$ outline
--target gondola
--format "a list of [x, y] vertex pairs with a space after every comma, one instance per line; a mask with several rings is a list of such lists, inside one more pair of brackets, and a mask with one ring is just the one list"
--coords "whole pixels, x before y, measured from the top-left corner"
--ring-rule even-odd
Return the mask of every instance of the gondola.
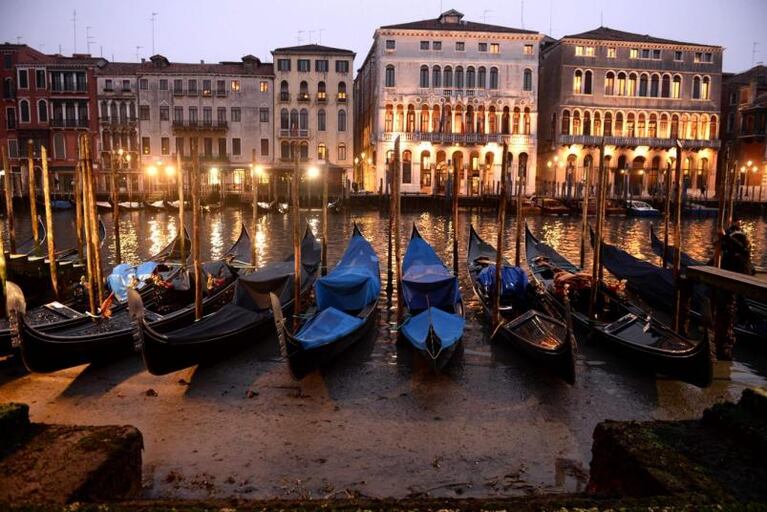
[[661, 215], [660, 211], [653, 207], [648, 203], [644, 201], [632, 200], [628, 200], [626, 203], [626, 213], [628, 216], [639, 217], [657, 217]]
[[324, 277], [317, 280], [314, 286], [316, 304], [301, 318], [297, 329], [291, 329], [288, 325], [293, 320], [283, 318], [281, 302], [276, 293], [269, 293], [282, 353], [287, 360], [290, 371], [294, 378], [301, 379], [312, 371], [326, 364], [343, 351], [361, 339], [375, 323], [381, 285], [378, 258], [374, 250], [355, 224], [350, 242], [336, 267]]
[[248, 266], [252, 265], [252, 252], [251, 239], [246, 227], [243, 223], [238, 238], [232, 246], [221, 258], [236, 266]]
[[120, 210], [125, 211], [139, 211], [144, 209], [144, 203], [137, 201], [124, 201], [118, 203]]
[[328, 203], [327, 207], [328, 211], [336, 213], [343, 211], [343, 201], [341, 197], [340, 197], [335, 200], [336, 201], [328, 202]]
[[[522, 268], [512, 266], [504, 257], [503, 261], [500, 306], [501, 323], [492, 339], [512, 346], [542, 363], [553, 370], [567, 381], [573, 384], [575, 377], [575, 362], [576, 344], [573, 334], [566, 323], [531, 307], [533, 302], [526, 273]], [[484, 315], [488, 319], [492, 318], [495, 277], [496, 249], [481, 238], [471, 225], [468, 252], [468, 272], [471, 279], [474, 291], [482, 306]]]
[[[282, 261], [271, 263], [246, 276], [240, 277], [237, 281], [232, 301], [198, 321], [175, 328], [160, 325], [156, 327], [139, 315], [140, 343], [144, 361], [149, 372], [155, 375], [161, 375], [220, 357], [263, 340], [271, 332], [274, 325], [269, 293], [279, 294], [283, 314], [287, 314], [293, 308], [293, 287], [294, 263], [292, 255]], [[308, 226], [301, 245], [302, 274], [301, 279], [302, 295], [307, 297], [314, 283], [320, 261], [321, 247]], [[138, 294], [132, 291], [130, 301], [134, 302], [133, 310], [143, 312]]]
[[222, 207], [222, 203], [210, 203], [212, 204], [208, 204], [201, 206], [201, 210], [205, 213], [212, 213], [220, 211]]
[[166, 211], [165, 201], [161, 200], [151, 202], [144, 202], [144, 207], [149, 211], [158, 212], [162, 212]]
[[113, 211], [112, 205], [110, 201], [96, 201], [97, 212], [98, 211], [102, 213], [108, 213]]
[[[562, 293], [569, 293], [572, 306], [572, 318], [576, 326], [592, 334], [596, 339], [624, 352], [631, 362], [640, 362], [660, 373], [673, 376], [702, 387], [710, 385], [712, 377], [712, 361], [707, 333], [699, 340], [691, 340], [674, 332], [633, 303], [616, 295], [603, 285], [598, 289], [595, 320], [589, 319], [589, 303], [591, 275], [579, 274], [579, 269], [551, 247], [537, 240], [526, 225], [526, 257], [533, 279], [543, 292], [543, 299], [562, 315], [567, 314]], [[603, 250], [602, 257], [604, 261], [607, 251]], [[564, 292], [567, 287], [573, 292]]]
[[442, 369], [452, 357], [461, 342], [465, 325], [463, 302], [457, 277], [443, 263], [433, 249], [421, 236], [414, 223], [411, 238], [403, 258], [400, 281], [405, 320], [399, 330], [400, 336], [409, 343], [428, 361], [432, 368], [438, 371]]
[[[50, 201], [51, 209], [54, 211], [60, 211], [69, 210], [75, 207], [71, 200], [65, 199], [51, 199]], [[42, 199], [37, 199], [38, 207], [45, 208], [45, 203]]]
[[[178, 212], [180, 204], [179, 199], [174, 201], [165, 201], [165, 206], [166, 210], [174, 212]], [[191, 207], [191, 203], [188, 201], [184, 201], [185, 210], [190, 211]]]

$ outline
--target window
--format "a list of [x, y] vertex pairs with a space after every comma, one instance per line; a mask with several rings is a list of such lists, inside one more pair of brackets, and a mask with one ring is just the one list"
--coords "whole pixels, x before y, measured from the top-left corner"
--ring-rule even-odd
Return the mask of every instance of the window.
[[344, 73], [344, 74], [349, 72], [349, 61], [343, 60], [337, 60], [335, 63], [336, 72], [339, 73]]
[[142, 137], [142, 154], [145, 155], [150, 155], [151, 153], [150, 137]]
[[30, 106], [28, 100], [21, 100], [19, 103], [19, 108], [20, 112], [19, 116], [20, 123], [30, 123]]
[[412, 153], [409, 149], [402, 152], [402, 183], [409, 184], [412, 182]]
[[159, 82], [159, 89], [162, 90], [168, 90], [168, 80], [166, 79], [160, 79]]
[[280, 155], [281, 159], [285, 160], [289, 160], [291, 156], [291, 151], [289, 142], [285, 141], [282, 141], [280, 147]]
[[139, 108], [139, 114], [140, 120], [145, 121], [151, 120], [150, 119], [150, 107], [147, 105], [140, 105]]
[[395, 87], [395, 69], [393, 65], [387, 65], [385, 69], [385, 87]]
[[12, 55], [10, 54], [4, 54], [4, 69], [11, 69], [13, 65], [12, 59]]
[[455, 43], [455, 47], [456, 51], [465, 51], [465, 42], [460, 41]]
[[573, 94], [581, 94], [583, 91], [583, 72], [580, 70], [576, 70], [574, 74], [573, 81]]
[[477, 82], [477, 87], [483, 90], [486, 86], [486, 68], [484, 67], [479, 67], [478, 69]]
[[162, 137], [161, 140], [161, 154], [164, 155], [169, 155], [170, 153], [170, 141], [168, 137]]
[[[232, 122], [240, 122], [241, 120], [241, 108], [239, 107], [232, 107], [230, 113], [231, 111], [231, 118]], [[265, 109], [267, 112], [267, 118], [268, 116], [268, 109], [269, 108]], [[224, 110], [225, 113], [225, 107], [224, 109], [220, 109], [220, 110]], [[225, 120], [225, 116], [224, 114], [224, 119], [222, 120]]]
[[640, 75], [639, 83], [639, 87], [638, 94], [640, 97], [644, 97], [648, 96], [648, 76], [645, 74], [641, 74], [643, 75]]
[[347, 155], [346, 146], [344, 143], [339, 143], [338, 146], [338, 161], [344, 161], [347, 159]]
[[662, 56], [662, 53], [660, 49], [656, 49], [652, 50], [652, 59], [657, 60], [661, 60]]
[[[532, 91], [533, 89], [532, 71], [529, 69], [525, 69], [523, 76], [523, 91]], [[497, 82], [495, 87], [497, 89]], [[491, 72], [491, 78], [492, 76], [492, 70]]]
[[198, 120], [198, 111], [197, 107], [189, 107], [189, 120], [190, 124], [196, 124]]
[[712, 63], [713, 61], [713, 54], [709, 52], [701, 53], [703, 52], [696, 52], [694, 58], [694, 62], [699, 63]]
[[342, 109], [338, 111], [338, 131], [341, 132], [345, 132], [347, 127], [347, 118], [346, 111]]
[[491, 43], [490, 46], [490, 53], [493, 54], [499, 54], [500, 52], [500, 44], [498, 43]]
[[173, 119], [175, 123], [182, 123], [183, 121], [183, 107], [179, 106], [175, 106], [174, 109], [174, 119]]
[[525, 44], [524, 47], [523, 51], [524, 55], [528, 56], [532, 56], [534, 52], [532, 44]]
[[261, 81], [259, 87], [259, 91], [263, 93], [265, 93], [269, 91], [269, 83], [266, 81]]
[[322, 143], [318, 144], [317, 152], [318, 158], [320, 160], [327, 160], [328, 155], [327, 148], [326, 144]]
[[707, 75], [705, 78], [704, 76], [702, 80], [701, 91], [701, 99], [706, 100], [710, 99], [710, 79]]
[[105, 92], [109, 92], [113, 91], [113, 83], [111, 79], [106, 79], [104, 85], [104, 90]]
[[170, 116], [169, 115], [169, 106], [165, 105], [161, 106], [160, 107], [160, 120], [163, 121], [169, 121]]
[[319, 131], [326, 131], [326, 112], [324, 109], [320, 109], [317, 114], [317, 124], [318, 122], [317, 129]]
[[[263, 107], [259, 109], [259, 121], [262, 123], [268, 123], [270, 119], [269, 115], [270, 111], [268, 107]], [[234, 115], [234, 111], [239, 109], [232, 108], [232, 112]]]
[[677, 75], [673, 77], [672, 92], [671, 97], [677, 99], [681, 97], [681, 76]]
[[[493, 66], [490, 70], [489, 88], [494, 90], [498, 89], [498, 68], [494, 67]], [[525, 82], [527, 79], [527, 71], [525, 74]]]
[[226, 155], [227, 153], [227, 139], [225, 138], [218, 138], [218, 156], [222, 157]]
[[212, 80], [208, 79], [204, 79], [202, 83], [202, 95], [208, 97], [212, 96]]
[[641, 52], [641, 58], [644, 59], [649, 59], [650, 57], [650, 49], [642, 49]]
[[429, 41], [420, 41], [420, 50], [429, 50], [430, 46], [430, 45]]
[[240, 82], [239, 80], [232, 80], [230, 84], [230, 88], [232, 92], [237, 93], [239, 93], [241, 89]]
[[444, 87], [449, 88], [453, 86], [453, 80], [452, 67], [448, 66], [447, 65], [444, 69], [443, 76], [443, 83]]
[[464, 74], [462, 66], [458, 66], [455, 71], [455, 87], [459, 89], [463, 89], [464, 85]]
[[636, 73], [631, 72], [628, 76], [627, 87], [627, 96], [636, 96], [637, 92], [637, 77]]
[[260, 141], [260, 145], [261, 155], [266, 156], [270, 155], [269, 154], [269, 139], [263, 137]]
[[226, 108], [224, 107], [219, 107], [217, 110], [217, 120], [219, 124], [225, 123], [227, 118], [226, 113]]
[[631, 48], [629, 52], [629, 58], [632, 59], [637, 59], [639, 55], [639, 50], [636, 48]]
[[53, 139], [53, 155], [55, 159], [66, 159], [66, 150], [65, 137], [63, 133], [55, 133]]
[[37, 113], [39, 123], [48, 123], [48, 113], [47, 102], [44, 100], [39, 100], [38, 103], [38, 111]]
[[433, 88], [437, 88], [441, 87], [441, 70], [440, 66], [434, 66], [432, 70], [432, 86]]
[[308, 130], [308, 110], [305, 108], [300, 110], [299, 119], [299, 126], [300, 130]]
[[212, 125], [212, 108], [210, 107], [203, 107], [203, 122], [208, 126]]
[[674, 54], [674, 61], [682, 61], [683, 59], [683, 52], [681, 51], [675, 51]]
[[420, 69], [420, 79], [419, 86], [422, 88], [428, 88], [429, 86], [429, 70], [428, 66], [424, 65], [422, 65]]
[[18, 69], [18, 89], [29, 89], [28, 70], [24, 69]]
[[584, 73], [584, 82], [583, 93], [589, 95], [593, 94], [592, 93], [592, 75], [593, 75], [592, 71], [588, 70]]
[[311, 63], [309, 59], [298, 59], [297, 66], [297, 70], [300, 72], [309, 72], [311, 69]]
[[148, 79], [140, 79], [139, 84], [139, 88], [142, 90], [148, 90]]
[[566, 135], [570, 134], [570, 110], [564, 110], [562, 114], [561, 134]]
[[396, 48], [396, 44], [395, 40], [386, 40], [385, 45], [386, 50], [393, 50]]
[[239, 138], [233, 138], [232, 141], [232, 154], [235, 156], [240, 156], [241, 154], [241, 139]]
[[474, 67], [471, 66], [467, 68], [466, 75], [466, 87], [469, 89], [474, 89], [476, 86], [476, 82], [475, 71]]
[[282, 58], [277, 60], [278, 67], [278, 71], [285, 72], [289, 72], [291, 69], [291, 60], [286, 58]]
[[189, 79], [191, 80], [188, 80], [188, 85], [187, 89], [189, 94], [192, 95], [197, 95], [197, 80], [193, 79]]
[[440, 41], [433, 41], [432, 44], [432, 49], [436, 51], [441, 51], [442, 49], [442, 42]]
[[283, 108], [280, 113], [280, 129], [283, 130], [287, 130], [290, 128], [289, 125], [289, 113], [287, 109]]
[[575, 56], [583, 56], [584, 54], [584, 50], [583, 46], [578, 45], [576, 46], [575, 47]]
[[176, 154], [183, 157], [184, 155], [184, 137], [176, 137], [175, 142], [175, 148]]
[[701, 99], [701, 81], [700, 77], [696, 76], [693, 79], [692, 98], [695, 99]]
[[327, 73], [329, 70], [329, 61], [325, 59], [319, 59], [315, 61], [315, 71], [318, 72]]
[[650, 85], [650, 96], [653, 97], [658, 97], [659, 95], [659, 85], [660, 79], [659, 75], [655, 74], [651, 76]]
[[130, 81], [129, 79], [124, 79], [122, 82], [122, 90], [125, 91], [129, 91], [131, 90]]
[[612, 47], [608, 47], [607, 50], [607, 58], [616, 58], [617, 55], [616, 48]]
[[46, 74], [45, 70], [36, 70], [35, 74], [36, 78], [36, 88], [39, 89], [45, 89], [46, 87]]
[[482, 42], [478, 43], [478, 51], [481, 52], [487, 52], [488, 48], [488, 44], [485, 42]]
[[626, 96], [626, 74], [623, 72], [619, 72], [617, 76], [617, 85], [616, 94], [619, 96]]
[[661, 85], [661, 97], [667, 98], [670, 97], [670, 76], [668, 75], [663, 75]]
[[339, 82], [338, 87], [337, 100], [340, 102], [346, 102], [347, 97], [346, 86], [345, 82]]

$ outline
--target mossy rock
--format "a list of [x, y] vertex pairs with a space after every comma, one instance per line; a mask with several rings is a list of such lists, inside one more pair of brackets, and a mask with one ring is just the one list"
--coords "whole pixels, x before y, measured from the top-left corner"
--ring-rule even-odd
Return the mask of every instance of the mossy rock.
[[0, 404], [0, 455], [13, 448], [24, 436], [29, 430], [30, 425], [29, 416], [29, 408], [27, 404], [13, 403]]

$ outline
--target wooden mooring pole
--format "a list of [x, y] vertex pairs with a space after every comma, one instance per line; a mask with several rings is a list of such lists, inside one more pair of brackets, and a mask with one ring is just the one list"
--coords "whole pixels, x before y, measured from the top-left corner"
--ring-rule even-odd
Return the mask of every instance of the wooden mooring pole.
[[[203, 315], [202, 301], [203, 299], [203, 275], [200, 256], [200, 180], [199, 157], [199, 139], [195, 136], [192, 140], [192, 152], [193, 160], [191, 182], [192, 210], [192, 258], [194, 267], [195, 285], [195, 316], [196, 320], [200, 320]], [[183, 238], [183, 230], [181, 235]]]
[[[119, 192], [117, 188], [116, 165], [117, 158], [113, 154], [110, 160], [110, 175], [111, 189], [112, 211], [112, 216], [114, 236], [115, 252], [115, 262], [119, 264], [122, 260], [121, 253], [120, 230], [119, 197]], [[118, 157], [121, 163], [123, 150], [121, 148], [118, 152]]]
[[451, 191], [452, 195], [452, 206], [453, 256], [453, 266], [454, 274], [457, 278], [459, 269], [458, 262], [458, 197], [460, 189], [460, 178], [458, 166], [454, 158], [452, 163], [453, 175]]
[[50, 185], [49, 171], [47, 161], [47, 151], [45, 146], [41, 146], [41, 153], [42, 178], [43, 192], [43, 196], [45, 209], [47, 236], [47, 248], [51, 280], [53, 295], [56, 300], [60, 300], [60, 293], [57, 274], [57, 264], [55, 256], [55, 235], [53, 219], [53, 212], [51, 204]]
[[328, 228], [328, 186], [330, 167], [326, 161], [322, 166], [322, 178], [323, 182], [322, 203], [322, 242], [321, 275], [326, 275], [328, 270], [327, 265], [327, 250]]
[[664, 246], [662, 260], [663, 268], [667, 267], [669, 239], [671, 208], [672, 180], [672, 174], [671, 165], [668, 163], [666, 172], [665, 183], [666, 191], [664, 209]]
[[260, 178], [259, 174], [259, 170], [256, 165], [256, 151], [254, 147], [252, 151], [251, 163], [252, 161], [251, 170], [252, 194], [252, 211], [251, 228], [252, 232], [251, 249], [251, 265], [255, 267], [257, 266], [257, 246], [256, 242], [257, 238], [258, 216], [258, 191]]
[[93, 271], [96, 288], [97, 306], [101, 304], [104, 298], [104, 288], [102, 268], [102, 255], [100, 242], [96, 201], [96, 197], [94, 189], [94, 184], [95, 180], [93, 172], [92, 155], [89, 135], [83, 134], [85, 157], [84, 167], [85, 171], [83, 184], [88, 196], [88, 209], [86, 213], [88, 220], [89, 253], [92, 252]]
[[504, 242], [504, 231], [506, 216], [506, 202], [503, 198], [506, 192], [508, 157], [508, 144], [504, 142], [503, 149], [500, 182], [500, 189], [501, 199], [499, 203], [498, 220], [498, 227], [496, 241], [495, 283], [493, 297], [492, 322], [494, 329], [500, 324], [500, 304], [503, 262]]
[[300, 148], [298, 143], [293, 143], [294, 161], [294, 171], [291, 186], [291, 207], [293, 230], [294, 272], [293, 288], [294, 292], [293, 325], [294, 330], [298, 328], [301, 311], [301, 242], [300, 215], [300, 202], [299, 198], [301, 173], [300, 172]]
[[601, 284], [601, 250], [603, 235], [604, 213], [606, 196], [607, 174], [604, 163], [605, 155], [604, 138], [603, 136], [599, 150], [599, 164], [597, 180], [596, 228], [593, 257], [592, 272], [592, 279], [589, 310], [589, 316], [592, 320], [596, 319], [597, 311], [597, 301], [599, 288]]
[[526, 184], [526, 169], [524, 169], [524, 176], [521, 168], [518, 168], [517, 177], [516, 217], [515, 250], [515, 266], [519, 267], [521, 263], [521, 243], [524, 218], [523, 213], [522, 202], [524, 195], [524, 191]]
[[[586, 249], [589, 244], [588, 240], [589, 236], [589, 225], [588, 218], [589, 200], [591, 185], [591, 176], [590, 167], [587, 167], [583, 170], [585, 175], [584, 192], [582, 208], [582, 218], [580, 246], [580, 263], [579, 267], [584, 270], [585, 266], [585, 261]], [[594, 205], [598, 207], [598, 204]]]
[[394, 145], [394, 157], [392, 179], [392, 192], [394, 209], [390, 213], [394, 218], [393, 240], [394, 244], [394, 257], [397, 270], [396, 274], [397, 296], [397, 320], [400, 321], [402, 317], [402, 310], [403, 296], [401, 283], [402, 277], [401, 266], [402, 262], [401, 255], [401, 226], [400, 222], [401, 204], [401, 161], [400, 138], [398, 135]]
[[39, 238], [38, 217], [36, 199], [36, 180], [34, 166], [34, 143], [32, 139], [29, 139], [27, 143], [28, 189], [28, 196], [30, 204], [30, 221], [32, 225], [32, 230], [35, 252], [38, 252], [39, 248]]
[[4, 181], [4, 190], [6, 210], [6, 215], [8, 223], [9, 239], [9, 253], [14, 254], [16, 250], [15, 221], [13, 207], [13, 195], [11, 169], [8, 160], [5, 146], [4, 144], [0, 150], [2, 153], [2, 162], [4, 173], [3, 179]]
[[179, 206], [178, 231], [180, 235], [179, 240], [180, 258], [181, 264], [185, 266], [186, 258], [185, 225], [184, 185], [184, 171], [182, 165], [182, 161], [180, 153], [177, 153], [177, 182]]
[[681, 292], [681, 253], [682, 249], [681, 228], [682, 196], [682, 188], [683, 182], [681, 161], [683, 154], [681, 141], [677, 141], [677, 153], [675, 183], [675, 197], [676, 201], [675, 208], [675, 215], [674, 238], [675, 242], [673, 266], [674, 286], [674, 305], [673, 326], [675, 332], [680, 333], [682, 329]]

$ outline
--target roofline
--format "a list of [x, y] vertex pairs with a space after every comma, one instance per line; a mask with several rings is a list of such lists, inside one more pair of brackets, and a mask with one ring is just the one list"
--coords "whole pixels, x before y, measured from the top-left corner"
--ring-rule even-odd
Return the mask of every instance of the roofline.
[[595, 38], [579, 37], [577, 35], [566, 35], [559, 39], [559, 43], [582, 42], [597, 42], [611, 44], [642, 45], [654, 46], [675, 47], [704, 48], [717, 49], [721, 51], [725, 48], [724, 47], [715, 45], [710, 45], [699, 43], [680, 42], [672, 41], [662, 42], [640, 41], [633, 41], [625, 39], [611, 39]]

